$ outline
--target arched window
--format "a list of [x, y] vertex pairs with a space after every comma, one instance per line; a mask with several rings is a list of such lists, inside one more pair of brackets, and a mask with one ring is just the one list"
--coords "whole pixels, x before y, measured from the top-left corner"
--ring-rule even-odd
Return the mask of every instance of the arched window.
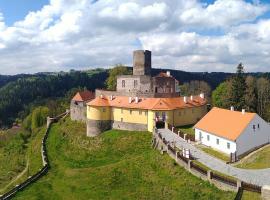
[[122, 88], [125, 88], [125, 80], [122, 80]]

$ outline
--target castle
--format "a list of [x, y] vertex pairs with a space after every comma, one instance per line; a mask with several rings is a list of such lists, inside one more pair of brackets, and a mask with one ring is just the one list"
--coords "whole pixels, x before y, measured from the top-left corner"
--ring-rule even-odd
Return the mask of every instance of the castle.
[[117, 77], [117, 87], [116, 91], [96, 90], [95, 93], [96, 97], [91, 101], [87, 103], [87, 115], [86, 119], [87, 129], [87, 136], [95, 136], [106, 130], [111, 129], [133, 130], [142, 131], [148, 131], [152, 132], [154, 127], [167, 127], [168, 125], [179, 126], [194, 124], [206, 114], [207, 110], [204, 94], [200, 94], [199, 96], [181, 97], [178, 87], [179, 83], [169, 72], [165, 73], [161, 73], [155, 77], [151, 77], [151, 52], [149, 51], [138, 50], [133, 52], [133, 75], [122, 75]]

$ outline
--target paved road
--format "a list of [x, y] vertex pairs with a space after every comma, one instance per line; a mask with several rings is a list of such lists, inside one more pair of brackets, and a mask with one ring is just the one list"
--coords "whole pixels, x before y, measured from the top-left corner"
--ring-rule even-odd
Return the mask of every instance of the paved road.
[[193, 157], [195, 157], [197, 160], [213, 170], [221, 172], [221, 173], [229, 175], [237, 178], [248, 183], [255, 184], [261, 186], [266, 185], [270, 185], [270, 168], [268, 169], [261, 169], [255, 170], [243, 169], [237, 168], [227, 164], [224, 162], [216, 158], [211, 156], [208, 154], [197, 148], [193, 145], [188, 143], [180, 137], [170, 131], [171, 130], [165, 129], [160, 129], [158, 130], [161, 134], [166, 140], [171, 142], [175, 142], [176, 147], [181, 148], [185, 148], [190, 149], [190, 151]]

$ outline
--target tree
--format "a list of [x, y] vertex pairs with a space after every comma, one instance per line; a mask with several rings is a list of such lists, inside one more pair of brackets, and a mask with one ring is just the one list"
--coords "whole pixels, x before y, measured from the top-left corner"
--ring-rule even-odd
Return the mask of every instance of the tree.
[[254, 77], [250, 76], [249, 75], [246, 79], [246, 90], [245, 97], [246, 109], [250, 112], [256, 112], [257, 108], [257, 94], [256, 83], [256, 79]]
[[116, 88], [117, 80], [117, 76], [120, 75], [128, 75], [132, 74], [132, 71], [130, 70], [126, 67], [122, 65], [116, 65], [115, 67], [109, 70], [109, 76], [106, 81], [106, 85], [108, 90], [115, 90]]
[[32, 113], [31, 124], [31, 130], [35, 129], [39, 127], [40, 127], [45, 124], [46, 120], [47, 117], [49, 113], [49, 109], [48, 108], [43, 106], [44, 107], [38, 107], [34, 109]]
[[228, 109], [231, 105], [230, 99], [230, 95], [232, 86], [232, 82], [229, 80], [222, 83], [213, 91], [212, 96], [212, 105], [217, 107], [224, 108]]
[[237, 67], [236, 75], [232, 78], [232, 86], [230, 102], [231, 102], [232, 106], [234, 106], [236, 110], [241, 110], [241, 109], [246, 107], [245, 104], [245, 95], [247, 86], [246, 85], [244, 73], [244, 67], [241, 62]]
[[268, 79], [264, 78], [259, 78], [256, 85], [257, 87], [258, 98], [257, 109], [258, 114], [264, 118], [268, 120], [269, 120], [269, 117], [268, 118], [265, 116], [269, 116], [269, 115], [270, 109], [269, 111], [270, 103], [270, 83]]

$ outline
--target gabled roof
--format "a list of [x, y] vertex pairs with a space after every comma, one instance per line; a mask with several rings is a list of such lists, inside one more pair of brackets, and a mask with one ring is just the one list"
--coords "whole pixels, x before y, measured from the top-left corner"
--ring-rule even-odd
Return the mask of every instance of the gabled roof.
[[92, 106], [106, 106], [124, 108], [138, 109], [157, 110], [171, 110], [183, 108], [189, 108], [201, 106], [206, 104], [206, 100], [198, 96], [193, 96], [193, 100], [192, 102], [190, 98], [186, 98], [188, 99], [187, 103], [185, 103], [183, 97], [165, 98], [139, 98], [139, 102], [135, 104], [135, 98], [133, 98], [131, 103], [129, 103], [129, 97], [123, 96], [114, 96], [112, 101], [109, 97], [103, 96], [102, 97], [98, 96], [93, 100], [86, 104]]
[[235, 141], [241, 134], [249, 124], [252, 120], [255, 117], [256, 113], [251, 113], [245, 112], [245, 115], [241, 112], [228, 110], [215, 107], [210, 111], [193, 127], [203, 131], [228, 139], [232, 141]]
[[91, 100], [95, 98], [95, 94], [94, 93], [87, 90], [83, 91], [81, 91], [76, 93], [76, 94], [73, 98], [72, 100], [77, 101], [87, 101]]

